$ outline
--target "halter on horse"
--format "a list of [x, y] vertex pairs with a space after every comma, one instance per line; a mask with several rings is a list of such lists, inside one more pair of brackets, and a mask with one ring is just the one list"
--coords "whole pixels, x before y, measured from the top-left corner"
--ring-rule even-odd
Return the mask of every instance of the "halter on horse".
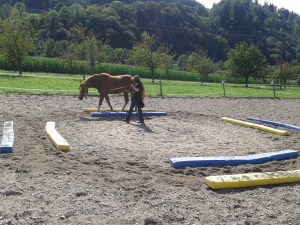
[[134, 92], [133, 88], [130, 86], [135, 83], [134, 82], [131, 75], [127, 75], [112, 76], [108, 74], [104, 73], [100, 73], [102, 74], [96, 74], [91, 76], [87, 79], [86, 80], [81, 82], [79, 88], [79, 94], [78, 99], [81, 100], [88, 94], [88, 88], [96, 88], [98, 91], [100, 95], [99, 103], [97, 112], [98, 111], [99, 113], [104, 97], [111, 110], [113, 112], [113, 108], [110, 103], [108, 94], [118, 94], [123, 93], [125, 102], [124, 106], [122, 107], [122, 111], [124, 110], [129, 101], [129, 92]]

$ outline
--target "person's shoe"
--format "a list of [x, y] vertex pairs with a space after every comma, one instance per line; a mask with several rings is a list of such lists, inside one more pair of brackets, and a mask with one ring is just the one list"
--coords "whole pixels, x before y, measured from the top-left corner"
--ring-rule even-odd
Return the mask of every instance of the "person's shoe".
[[141, 123], [139, 124], [145, 125], [144, 121], [137, 121], [137, 123]]
[[127, 123], [129, 123], [129, 120], [125, 119], [123, 119], [121, 120]]

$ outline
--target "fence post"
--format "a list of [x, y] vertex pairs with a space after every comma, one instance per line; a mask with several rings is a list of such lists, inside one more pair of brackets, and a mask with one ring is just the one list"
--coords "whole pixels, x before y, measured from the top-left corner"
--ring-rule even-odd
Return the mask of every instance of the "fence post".
[[272, 79], [271, 84], [273, 88], [274, 99], [275, 97], [276, 99], [276, 96], [274, 84], [273, 80]]
[[163, 98], [163, 93], [162, 86], [161, 77], [159, 77], [160, 91], [160, 95], [163, 99], [164, 97]]
[[223, 78], [222, 81], [223, 93], [224, 97], [226, 97], [225, 88], [225, 82]]

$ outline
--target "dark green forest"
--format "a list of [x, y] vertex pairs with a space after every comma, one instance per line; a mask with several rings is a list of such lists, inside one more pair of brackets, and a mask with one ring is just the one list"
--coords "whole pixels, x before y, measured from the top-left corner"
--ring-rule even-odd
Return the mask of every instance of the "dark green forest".
[[[216, 4], [210, 9], [206, 9], [203, 5], [192, 0], [186, 1], [137, 1], [129, 0], [125, 1], [97, 0], [25, 0], [19, 1], [3, 0], [1, 4], [1, 18], [5, 20], [9, 15], [10, 9], [14, 6], [24, 9], [30, 16], [31, 22], [37, 35], [36, 50], [33, 54], [49, 57], [59, 57], [61, 46], [71, 36], [72, 28], [79, 23], [91, 31], [100, 39], [108, 42], [112, 48], [132, 49], [133, 43], [140, 40], [142, 32], [146, 31], [150, 34], [155, 34], [159, 41], [168, 43], [177, 58], [192, 51], [195, 44], [208, 52], [208, 56], [216, 62], [226, 60], [228, 51], [243, 41], [255, 45], [266, 58], [269, 65], [275, 65], [282, 56], [283, 61], [290, 62], [294, 60], [300, 61], [300, 48], [299, 44], [300, 30], [300, 15], [283, 8], [278, 8], [274, 5], [265, 3], [263, 6], [256, 1], [248, 0], [223, 0]], [[47, 45], [52, 45], [54, 40], [55, 46], [50, 54], [47, 50]]]
[[8, 16], [9, 9], [18, 2], [22, 2], [27, 12], [31, 13], [31, 21], [37, 33], [38, 44], [46, 43], [50, 38], [56, 42], [67, 40], [72, 29], [77, 23], [81, 23], [101, 39], [107, 40], [113, 49], [118, 48], [131, 49], [134, 42], [140, 40], [142, 32], [146, 31], [157, 36], [161, 42], [165, 42], [172, 46], [172, 50], [178, 57], [193, 51], [193, 44], [197, 44], [207, 51], [209, 57], [213, 58], [215, 62], [226, 59], [228, 50], [235, 47], [239, 43], [244, 41], [255, 45], [263, 54], [271, 65], [275, 65], [282, 53], [283, 61], [300, 60], [300, 48], [299, 44], [300, 30], [300, 15], [283, 8], [278, 8], [271, 4], [260, 5], [257, 1], [247, 0], [223, 0], [210, 9], [206, 9], [203, 5], [194, 1], [135, 1], [131, 0], [125, 1], [97, 0], [48, 0], [39, 1], [27, 0], [19, 1], [3, 0], [1, 4], [1, 17], [4, 18]]

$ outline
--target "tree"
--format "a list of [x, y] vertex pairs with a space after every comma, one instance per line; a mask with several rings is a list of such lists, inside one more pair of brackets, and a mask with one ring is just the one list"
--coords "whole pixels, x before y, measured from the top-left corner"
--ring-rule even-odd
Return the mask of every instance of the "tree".
[[65, 6], [63, 6], [59, 11], [59, 21], [63, 23], [65, 29], [66, 28], [68, 30], [70, 28], [72, 16], [71, 18], [71, 12], [69, 8]]
[[228, 54], [228, 59], [224, 64], [224, 66], [226, 70], [226, 76], [235, 77], [241, 77], [245, 78], [245, 82], [247, 88], [248, 86], [248, 82], [250, 77], [256, 78], [259, 77], [260, 73], [267, 67], [267, 63], [265, 58], [257, 48], [253, 45], [248, 46], [247, 42], [243, 42], [235, 47], [235, 49], [231, 49]]
[[119, 63], [119, 64], [123, 62], [124, 56], [125, 55], [124, 50], [120, 48], [116, 48], [115, 50], [114, 48], [113, 57], [114, 63]]
[[158, 41], [154, 34], [152, 36], [146, 32], [145, 31], [142, 35], [143, 39], [142, 41], [134, 45], [132, 50], [131, 51], [131, 58], [134, 64], [145, 67], [149, 68], [151, 72], [152, 84], [154, 83], [154, 72], [161, 64], [162, 60], [165, 56], [169, 54], [170, 50], [170, 48], [164, 43], [158, 43]]
[[188, 55], [184, 54], [185, 55], [180, 55], [177, 60], [177, 65], [180, 71], [181, 70], [188, 70]]
[[15, 7], [11, 12], [10, 17], [2, 21], [1, 27], [0, 42], [2, 53], [8, 60], [12, 64], [17, 67], [19, 71], [19, 75], [22, 75], [22, 66], [24, 59], [28, 56], [29, 52], [34, 51], [33, 36], [33, 32], [30, 25], [24, 12], [20, 13]]
[[200, 75], [197, 78], [198, 82], [200, 79], [201, 83], [201, 84], [206, 80], [209, 74], [209, 73], [213, 72], [214, 67], [213, 64], [213, 60], [208, 57], [206, 52], [202, 49], [200, 47], [196, 47], [195, 45], [195, 52], [192, 53], [189, 57], [188, 66], [189, 70], [197, 72]]
[[55, 52], [54, 54], [55, 41], [53, 39], [49, 38], [50, 39], [47, 39], [44, 45], [44, 50], [45, 48], [44, 52], [45, 56], [50, 58], [54, 57]]
[[63, 41], [58, 41], [54, 42], [54, 46], [53, 53], [54, 57], [60, 57], [64, 58], [63, 57], [68, 51], [69, 42], [65, 40], [61, 40]]
[[90, 65], [91, 73], [92, 74], [94, 74], [94, 70], [97, 60], [99, 60], [99, 54], [102, 55], [102, 53], [101, 53], [103, 48], [102, 47], [103, 43], [102, 42], [97, 40], [96, 36], [91, 32], [90, 32], [88, 36], [85, 39], [83, 43], [83, 50], [85, 54], [85, 58], [89, 65]]
[[92, 74], [94, 74], [94, 70], [97, 58], [98, 48], [98, 42], [94, 34], [91, 33], [86, 39], [84, 42], [84, 49], [86, 60], [90, 66], [91, 75]]
[[83, 27], [81, 23], [78, 23], [71, 31], [71, 36], [70, 38], [71, 40], [67, 42], [67, 46], [66, 50], [63, 54], [63, 58], [65, 61], [68, 69], [71, 74], [75, 73], [74, 69], [74, 65], [75, 61], [79, 58], [82, 51], [81, 45], [82, 41], [83, 41], [85, 28]]
[[6, 19], [9, 18], [10, 13], [12, 9], [12, 6], [8, 5], [10, 4], [5, 4], [1, 7], [0, 12], [0, 16], [2, 19]]
[[297, 67], [293, 65], [293, 63], [284, 62], [282, 65], [282, 70], [279, 65], [273, 72], [272, 75], [272, 79], [279, 81], [282, 80], [285, 88], [287, 81], [287, 80], [292, 79], [297, 79]]
[[175, 55], [164, 55], [162, 58], [162, 59], [160, 67], [165, 73], [167, 81], [169, 77], [169, 70], [173, 68], [175, 63], [173, 58], [174, 58]]
[[269, 78], [269, 75], [273, 72], [273, 68], [269, 65], [267, 65], [262, 71], [260, 75], [260, 77], [265, 85], [267, 82], [267, 78]]
[[63, 54], [63, 58], [65, 62], [67, 67], [68, 73], [74, 74], [75, 73], [74, 68], [75, 61], [78, 59], [78, 45], [74, 43], [70, 43], [67, 47], [67, 51]]

